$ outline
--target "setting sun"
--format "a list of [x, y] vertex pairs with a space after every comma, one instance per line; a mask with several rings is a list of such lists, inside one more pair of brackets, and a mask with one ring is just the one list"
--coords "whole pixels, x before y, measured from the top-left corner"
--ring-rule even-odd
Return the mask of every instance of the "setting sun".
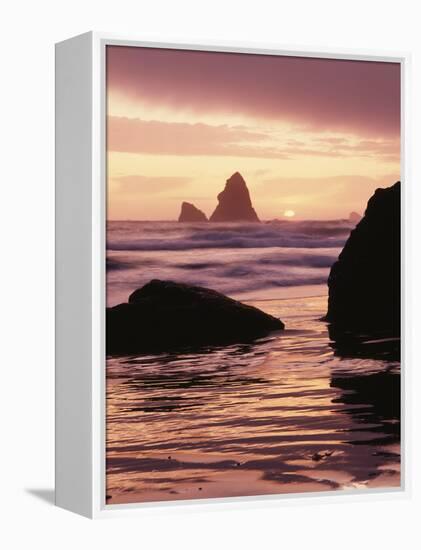
[[291, 210], [286, 210], [286, 212], [285, 210], [283, 214], [284, 216], [285, 217], [294, 217], [295, 215], [295, 211]]

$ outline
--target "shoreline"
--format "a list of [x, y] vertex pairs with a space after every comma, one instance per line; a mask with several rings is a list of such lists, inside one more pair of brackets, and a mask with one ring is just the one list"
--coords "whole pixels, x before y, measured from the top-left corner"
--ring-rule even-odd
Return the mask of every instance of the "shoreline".
[[[360, 391], [362, 376], [379, 372], [382, 376], [378, 379], [392, 383], [395, 379], [383, 361], [336, 357], [329, 343], [325, 324], [317, 319], [324, 297], [301, 297], [301, 304], [295, 305], [296, 297], [271, 299], [266, 302], [270, 313], [275, 314], [280, 308], [291, 329], [252, 345], [241, 344], [194, 353], [118, 357], [108, 360], [107, 407], [107, 444], [108, 448], [107, 483], [108, 504], [184, 500], [259, 495], [330, 492], [354, 489], [391, 488], [400, 485], [400, 463], [399, 420], [375, 393]], [[353, 374], [352, 383], [341, 384], [341, 375]]]
[[[326, 285], [321, 284], [319, 285], [300, 285], [296, 286], [282, 287], [282, 290], [277, 289], [278, 295], [274, 297], [260, 297], [257, 295], [252, 296], [234, 295], [230, 296], [231, 298], [248, 303], [282, 301], [298, 299], [299, 300], [306, 298], [327, 298], [328, 294]], [[264, 290], [260, 292], [265, 295], [271, 291], [268, 290]]]

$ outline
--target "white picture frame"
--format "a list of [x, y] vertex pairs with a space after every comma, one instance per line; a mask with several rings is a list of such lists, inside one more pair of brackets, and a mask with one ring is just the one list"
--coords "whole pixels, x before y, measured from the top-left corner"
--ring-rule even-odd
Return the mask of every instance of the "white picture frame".
[[410, 443], [408, 437], [410, 422], [410, 362], [408, 354], [411, 344], [409, 326], [410, 310], [408, 269], [402, 269], [402, 437], [402, 483], [400, 488], [360, 490], [254, 497], [240, 497], [194, 501], [128, 504], [106, 504], [105, 485], [105, 220], [106, 213], [105, 52], [106, 45], [117, 45], [277, 55], [393, 62], [401, 64], [401, 178], [404, 183], [402, 194], [402, 266], [408, 266], [408, 250], [411, 185], [408, 158], [409, 53], [387, 54], [380, 52], [321, 50], [285, 46], [224, 43], [181, 44], [139, 40], [99, 33], [89, 32], [56, 44], [56, 355], [56, 505], [90, 518], [106, 517], [111, 515], [133, 513], [156, 507], [178, 507], [249, 506], [258, 502], [267, 505], [278, 505], [310, 499], [314, 502], [387, 498], [405, 498], [409, 495]]

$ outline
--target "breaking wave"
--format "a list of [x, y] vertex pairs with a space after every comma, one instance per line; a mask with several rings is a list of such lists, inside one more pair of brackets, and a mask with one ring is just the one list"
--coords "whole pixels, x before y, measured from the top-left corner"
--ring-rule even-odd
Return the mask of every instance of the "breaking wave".
[[109, 222], [107, 245], [107, 250], [128, 250], [151, 251], [205, 249], [222, 248], [310, 248], [339, 247], [343, 245], [352, 227], [350, 223], [344, 220], [337, 221], [318, 221], [276, 222], [261, 224], [181, 224], [170, 222]]
[[353, 226], [346, 220], [331, 221], [285, 221], [257, 224], [180, 224], [176, 222], [109, 222], [107, 230], [107, 261], [108, 303], [113, 304], [126, 300], [129, 293], [154, 278], [174, 280], [209, 287], [234, 297], [262, 296], [277, 292], [279, 288], [309, 285], [325, 285], [331, 266], [336, 259]]

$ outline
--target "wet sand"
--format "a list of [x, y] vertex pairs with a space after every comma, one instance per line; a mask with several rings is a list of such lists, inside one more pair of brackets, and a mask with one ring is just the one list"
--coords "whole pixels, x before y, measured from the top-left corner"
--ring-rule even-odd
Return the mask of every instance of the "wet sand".
[[107, 358], [107, 492], [109, 504], [136, 502], [312, 492], [358, 488], [399, 487], [400, 480], [399, 362], [393, 347], [370, 343], [368, 338], [363, 343], [364, 352], [342, 354], [332, 347], [326, 324], [319, 320], [326, 309], [326, 298], [321, 287], [310, 287], [301, 297], [268, 299], [250, 302], [269, 313], [280, 317], [286, 324], [287, 330], [253, 343], [168, 354]]

